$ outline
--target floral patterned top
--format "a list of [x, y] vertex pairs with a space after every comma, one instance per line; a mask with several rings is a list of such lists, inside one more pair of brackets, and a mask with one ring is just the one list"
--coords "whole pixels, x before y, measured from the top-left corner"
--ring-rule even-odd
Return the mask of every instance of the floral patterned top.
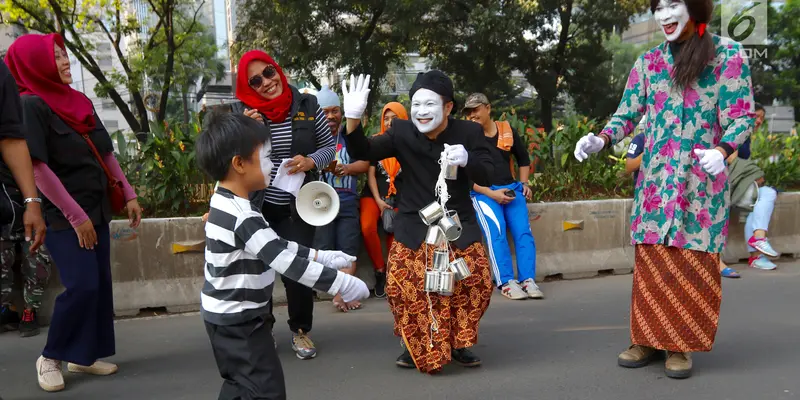
[[730, 200], [727, 169], [716, 176], [705, 173], [693, 149], [712, 149], [721, 144], [725, 144], [734, 150], [748, 138], [754, 127], [754, 103], [750, 69], [740, 44], [729, 39], [714, 35], [713, 40], [717, 55], [693, 85], [682, 92], [674, 87], [671, 77], [673, 57], [670, 47], [666, 42], [648, 51], [637, 60], [629, 76], [628, 82], [618, 109], [601, 133], [609, 136], [613, 145], [634, 131], [639, 118], [646, 114], [645, 148], [636, 185], [631, 223], [632, 244], [660, 244], [712, 253], [720, 253], [727, 238]]

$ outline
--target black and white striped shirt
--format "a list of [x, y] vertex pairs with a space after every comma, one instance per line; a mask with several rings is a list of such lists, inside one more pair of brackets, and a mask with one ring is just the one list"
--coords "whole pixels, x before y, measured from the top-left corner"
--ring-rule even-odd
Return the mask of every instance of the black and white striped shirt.
[[341, 272], [310, 260], [315, 259], [316, 251], [278, 237], [265, 220], [260, 212], [248, 199], [241, 198], [224, 188], [219, 186], [211, 199], [209, 216], [205, 228], [206, 237], [205, 264], [205, 281], [201, 294], [201, 313], [207, 322], [218, 325], [230, 325], [242, 323], [267, 314], [276, 272], [306, 286], [334, 295], [338, 292], [345, 278]]
[[[321, 108], [318, 107], [315, 126], [316, 145], [317, 151], [307, 156], [313, 159], [318, 169], [321, 170], [327, 167], [335, 157], [335, 144], [330, 129], [327, 124], [325, 115]], [[271, 175], [271, 180], [274, 181], [278, 168], [283, 160], [291, 157], [292, 131], [292, 117], [290, 114], [285, 121], [281, 123], [270, 123], [271, 139], [272, 150], [271, 159], [274, 165]], [[292, 199], [291, 194], [271, 185], [265, 192], [265, 200], [271, 204], [280, 205], [289, 205]]]

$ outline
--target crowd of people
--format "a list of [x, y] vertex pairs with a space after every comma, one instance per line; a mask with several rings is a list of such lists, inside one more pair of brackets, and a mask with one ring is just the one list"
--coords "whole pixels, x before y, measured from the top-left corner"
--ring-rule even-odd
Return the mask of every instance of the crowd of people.
[[[530, 157], [519, 134], [506, 122], [493, 120], [491, 102], [483, 93], [472, 93], [459, 110], [452, 79], [436, 69], [419, 75], [410, 89], [410, 110], [395, 101], [382, 107], [379, 132], [368, 138], [362, 125], [370, 91], [369, 74], [343, 80], [341, 97], [326, 86], [315, 95], [299, 92], [268, 53], [253, 49], [239, 59], [235, 102], [230, 111], [207, 114], [195, 146], [199, 168], [217, 182], [205, 220], [206, 245], [201, 313], [223, 384], [219, 399], [286, 399], [286, 388], [273, 334], [272, 292], [277, 271], [286, 289], [291, 347], [300, 360], [318, 356], [311, 336], [316, 291], [332, 294], [334, 307], [343, 312], [358, 310], [371, 291], [356, 275], [356, 257], [363, 242], [375, 272], [374, 297], [387, 298], [403, 350], [395, 364], [434, 375], [452, 361], [470, 368], [483, 363], [475, 351], [480, 323], [494, 290], [512, 300], [545, 298], [536, 281], [536, 248], [528, 216]], [[755, 106], [749, 67], [737, 42], [705, 32], [714, 8], [711, 0], [651, 0], [651, 9], [667, 40], [639, 57], [632, 69], [618, 109], [600, 134], [591, 133], [576, 142], [574, 155], [579, 162], [620, 142], [642, 120], [643, 130], [629, 146], [627, 170], [633, 174], [636, 190], [631, 228], [635, 257], [630, 325], [631, 346], [618, 356], [618, 365], [638, 369], [665, 353], [665, 375], [685, 379], [692, 373], [691, 352], [710, 351], [717, 331], [721, 298], [721, 277], [733, 275], [721, 260], [732, 206], [749, 212], [745, 229], [753, 268], [774, 269], [769, 257], [778, 256], [766, 237], [777, 191], [763, 185], [763, 173], [749, 160], [749, 135], [763, 120], [763, 108]], [[113, 215], [127, 211], [132, 228], [139, 225], [142, 210], [114, 155], [111, 140], [87, 97], [73, 89], [67, 53], [60, 35], [29, 34], [14, 41], [0, 69], [2, 112], [0, 131], [2, 202], [2, 326], [17, 325], [22, 336], [37, 334], [36, 311], [53, 261], [66, 290], [57, 298], [46, 345], [36, 363], [38, 384], [46, 391], [64, 390], [63, 361], [71, 372], [108, 376], [119, 368], [102, 360], [115, 354], [108, 223]], [[419, 211], [439, 201], [457, 216], [461, 234], [445, 243], [454, 259], [463, 259], [469, 272], [445, 294], [430, 290], [426, 281], [436, 254], [428, 221], [421, 219]], [[339, 212], [331, 223], [318, 228], [300, 218], [293, 194], [272, 184], [282, 169], [306, 183], [321, 180], [332, 186], [339, 198]], [[11, 305], [11, 267], [20, 252], [25, 278], [23, 316]], [[511, 238], [516, 248], [516, 272], [509, 244]], [[380, 230], [385, 231], [388, 254], [383, 251]], [[358, 181], [363, 175], [367, 182], [359, 194]]]

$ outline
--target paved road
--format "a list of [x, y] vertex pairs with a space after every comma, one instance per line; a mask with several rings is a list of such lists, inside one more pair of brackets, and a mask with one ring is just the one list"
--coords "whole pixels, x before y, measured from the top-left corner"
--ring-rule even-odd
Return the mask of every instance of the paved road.
[[[321, 351], [315, 360], [299, 361], [289, 349], [284, 307], [277, 308], [279, 322], [277, 335], [291, 399], [355, 400], [460, 399], [711, 399], [800, 399], [800, 262], [782, 262], [778, 271], [770, 273], [745, 270], [743, 280], [725, 280], [721, 324], [714, 352], [695, 356], [695, 377], [685, 381], [675, 381], [664, 377], [662, 364], [638, 370], [625, 370], [615, 365], [617, 353], [626, 346], [631, 275], [543, 284], [548, 300], [513, 302], [496, 296], [481, 326], [481, 340], [476, 350], [485, 362], [482, 368], [469, 370], [449, 365], [441, 376], [432, 377], [394, 367], [393, 361], [400, 352], [399, 342], [391, 334], [391, 319], [385, 301], [369, 300], [364, 309], [344, 315], [334, 312], [329, 303], [318, 303], [313, 337]], [[118, 353], [112, 360], [120, 364], [120, 373], [110, 377], [66, 376], [67, 390], [52, 395], [40, 391], [36, 383], [34, 362], [44, 344], [44, 335], [24, 340], [9, 332], [0, 337], [0, 395], [4, 399], [215, 399], [221, 382], [198, 314], [162, 318], [119, 321], [116, 325]]]

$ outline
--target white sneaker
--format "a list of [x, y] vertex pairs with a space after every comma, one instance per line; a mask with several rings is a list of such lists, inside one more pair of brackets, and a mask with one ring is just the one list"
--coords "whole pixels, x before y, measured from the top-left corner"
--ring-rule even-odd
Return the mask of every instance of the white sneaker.
[[50, 359], [40, 356], [36, 362], [36, 366], [39, 386], [44, 390], [48, 392], [54, 392], [63, 390], [65, 386], [62, 371], [62, 362], [60, 361]]
[[529, 278], [524, 281], [521, 284], [522, 289], [526, 292], [528, 297], [535, 299], [543, 299], [544, 297], [543, 293], [535, 282], [533, 278]]
[[506, 297], [513, 300], [520, 300], [527, 299], [528, 297], [527, 293], [523, 290], [515, 280], [511, 280], [499, 288], [502, 294]]

